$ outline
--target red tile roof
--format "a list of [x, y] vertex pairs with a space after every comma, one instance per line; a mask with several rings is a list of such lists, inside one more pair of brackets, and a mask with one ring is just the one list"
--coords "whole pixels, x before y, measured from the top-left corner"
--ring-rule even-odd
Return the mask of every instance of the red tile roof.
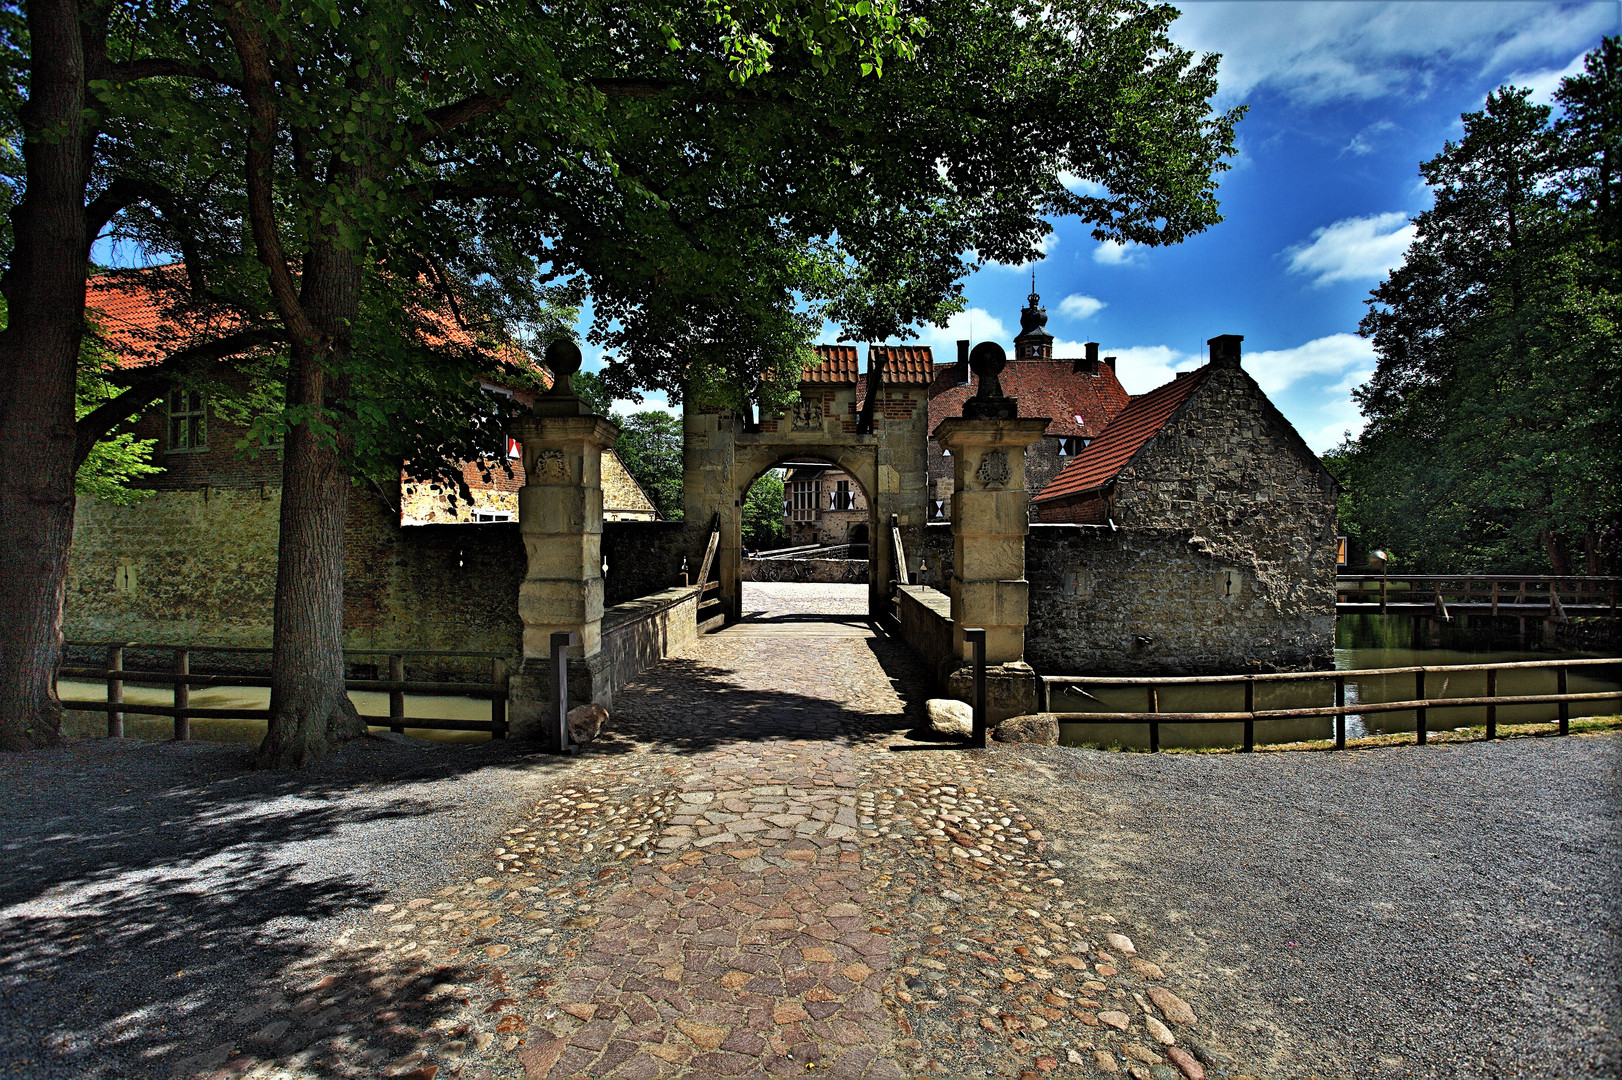
[[1210, 369], [1206, 367], [1176, 379], [1146, 394], [1132, 398], [1129, 405], [1115, 416], [1106, 429], [1065, 468], [1051, 479], [1034, 501], [1043, 502], [1094, 491], [1113, 480], [1140, 449], [1156, 435], [1205, 381]]
[[[91, 277], [86, 284], [86, 307], [116, 365], [127, 370], [159, 363], [178, 349], [217, 338], [243, 325], [242, 320], [232, 314], [217, 314], [207, 317], [177, 312], [170, 293], [163, 287], [178, 284], [179, 265], [168, 265], [139, 270], [112, 271]], [[455, 321], [447, 311], [423, 310], [419, 313], [429, 345], [478, 346], [479, 339]], [[535, 371], [545, 385], [551, 386], [551, 374], [525, 352], [509, 344], [498, 344], [493, 351], [503, 362]]]
[[[1127, 405], [1128, 397], [1108, 365], [1098, 364], [1098, 375], [1074, 374], [1072, 359], [1009, 360], [999, 380], [1006, 395], [1017, 399], [1019, 417], [1046, 417], [1050, 419], [1045, 435], [1099, 437], [1114, 415]], [[963, 405], [978, 386], [957, 386], [955, 380], [955, 364], [937, 364], [929, 391], [931, 432], [946, 418], [962, 415]]]
[[933, 365], [932, 350], [926, 346], [890, 346], [874, 345], [869, 347], [869, 366], [870, 370], [875, 359], [880, 360], [884, 366], [884, 381], [886, 385], [929, 385], [933, 378]]
[[165, 309], [169, 306], [166, 295], [153, 287], [152, 276], [178, 276], [178, 267], [166, 266], [140, 272], [118, 271], [95, 275], [86, 282], [86, 310], [118, 368], [128, 369], [159, 363], [176, 349], [224, 335], [242, 324], [233, 316], [170, 318]]
[[858, 355], [856, 347], [845, 345], [819, 345], [813, 347], [820, 363], [805, 370], [801, 377], [802, 384], [834, 384], [847, 385], [856, 383], [858, 375]]

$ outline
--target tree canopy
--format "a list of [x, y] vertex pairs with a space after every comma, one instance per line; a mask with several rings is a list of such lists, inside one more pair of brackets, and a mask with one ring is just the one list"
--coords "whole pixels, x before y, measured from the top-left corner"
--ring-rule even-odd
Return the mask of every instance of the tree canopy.
[[1367, 547], [1389, 548], [1404, 568], [1433, 571], [1596, 573], [1617, 560], [1622, 491], [1617, 451], [1622, 441], [1622, 265], [1618, 257], [1616, 142], [1622, 98], [1622, 63], [1614, 37], [1587, 57], [1585, 73], [1566, 79], [1555, 96], [1565, 112], [1558, 122], [1523, 89], [1503, 87], [1489, 96], [1482, 111], [1464, 114], [1464, 135], [1420, 167], [1435, 204], [1415, 219], [1418, 233], [1401, 266], [1374, 291], [1360, 331], [1373, 340], [1378, 362], [1374, 376], [1354, 394], [1369, 423], [1364, 433], [1325, 459], [1345, 485], [1342, 525]]

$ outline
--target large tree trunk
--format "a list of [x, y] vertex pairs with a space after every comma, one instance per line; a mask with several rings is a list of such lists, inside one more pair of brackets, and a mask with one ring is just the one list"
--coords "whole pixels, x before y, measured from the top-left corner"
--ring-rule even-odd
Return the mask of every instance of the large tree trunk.
[[[271, 718], [256, 760], [260, 768], [301, 767], [319, 759], [337, 743], [364, 735], [367, 728], [345, 692], [343, 648], [344, 538], [350, 482], [343, 460], [346, 425], [336, 422], [337, 439], [319, 437], [307, 423], [292, 427], [285, 444], [272, 665]], [[296, 347], [288, 377], [288, 407], [329, 408], [335, 381], [328, 374], [329, 365], [341, 370], [348, 354], [349, 332], [359, 308], [359, 270], [354, 253], [323, 245], [310, 254], [302, 284], [303, 308], [321, 335], [321, 347]]]
[[85, 53], [78, 4], [73, 0], [33, 0], [28, 6], [31, 58], [29, 99], [22, 111], [27, 192], [13, 213], [15, 246], [3, 286], [8, 305], [8, 326], [0, 335], [0, 750], [19, 750], [51, 744], [61, 737], [61, 708], [53, 685], [61, 653], [61, 618], [74, 513], [75, 373], [82, 331], [87, 242], [84, 204], [91, 148], [82, 120], [85, 103]]

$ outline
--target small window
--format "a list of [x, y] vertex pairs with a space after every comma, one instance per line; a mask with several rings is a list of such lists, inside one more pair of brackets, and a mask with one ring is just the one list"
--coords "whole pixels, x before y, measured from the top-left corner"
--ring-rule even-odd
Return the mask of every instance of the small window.
[[1087, 447], [1091, 440], [1084, 437], [1064, 437], [1059, 439], [1058, 456], [1074, 456]]
[[514, 519], [511, 511], [489, 510], [474, 511], [473, 518], [476, 523], [506, 522]]
[[930, 520], [935, 521], [947, 520], [946, 507], [946, 500], [942, 499], [932, 499], [930, 502]]
[[168, 450], [177, 451], [206, 449], [206, 402], [200, 390], [177, 389], [171, 390], [168, 401]]

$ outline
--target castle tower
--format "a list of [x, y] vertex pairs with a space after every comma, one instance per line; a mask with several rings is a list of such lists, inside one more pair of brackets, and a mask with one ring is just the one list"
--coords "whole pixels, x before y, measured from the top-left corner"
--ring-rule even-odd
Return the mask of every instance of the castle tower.
[[1021, 333], [1014, 340], [1016, 360], [1037, 359], [1051, 359], [1054, 337], [1046, 331], [1047, 313], [1040, 303], [1040, 298], [1036, 290], [1033, 270], [1032, 277], [1032, 291], [1028, 298], [1028, 306], [1021, 311]]

